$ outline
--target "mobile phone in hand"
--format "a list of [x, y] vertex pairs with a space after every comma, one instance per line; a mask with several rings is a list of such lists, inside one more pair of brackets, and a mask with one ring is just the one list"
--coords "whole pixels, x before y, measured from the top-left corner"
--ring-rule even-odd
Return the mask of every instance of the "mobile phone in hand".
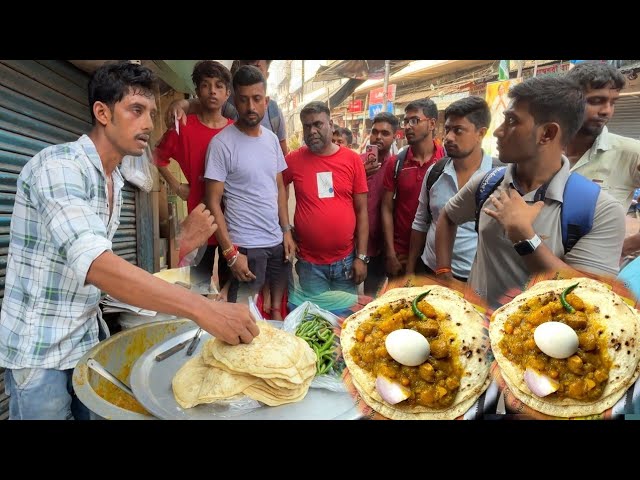
[[366, 150], [366, 163], [374, 163], [378, 162], [378, 157], [379, 149], [378, 145], [367, 145]]

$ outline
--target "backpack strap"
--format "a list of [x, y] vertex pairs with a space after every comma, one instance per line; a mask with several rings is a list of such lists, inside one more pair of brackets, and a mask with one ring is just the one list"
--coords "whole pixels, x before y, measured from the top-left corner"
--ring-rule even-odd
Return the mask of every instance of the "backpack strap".
[[228, 99], [223, 106], [221, 110], [221, 112], [224, 117], [235, 121], [236, 120], [238, 119], [238, 114], [233, 103], [230, 99]]
[[394, 182], [395, 188], [393, 198], [394, 201], [397, 195], [398, 187], [398, 178], [401, 171], [408, 152], [408, 147], [399, 152], [396, 158], [394, 169]]
[[476, 201], [475, 220], [475, 231], [478, 232], [479, 220], [480, 213], [483, 205], [491, 194], [492, 194], [502, 181], [504, 177], [507, 167], [497, 167], [499, 168], [494, 168], [487, 172], [480, 183], [475, 196]]
[[599, 185], [581, 175], [574, 172], [575, 173], [571, 173], [566, 183], [563, 195], [563, 203], [561, 209], [561, 222], [562, 238], [565, 254], [569, 252], [582, 237], [591, 231], [598, 197], [601, 189]]
[[272, 129], [274, 134], [278, 135], [278, 131], [280, 127], [280, 111], [278, 105], [274, 100], [269, 100], [267, 112]]
[[431, 169], [427, 177], [426, 182], [426, 194], [427, 209], [429, 217], [429, 222], [433, 221], [432, 220], [432, 213], [430, 205], [429, 194], [431, 189], [435, 183], [442, 174], [445, 167], [450, 157], [444, 157], [436, 162]]

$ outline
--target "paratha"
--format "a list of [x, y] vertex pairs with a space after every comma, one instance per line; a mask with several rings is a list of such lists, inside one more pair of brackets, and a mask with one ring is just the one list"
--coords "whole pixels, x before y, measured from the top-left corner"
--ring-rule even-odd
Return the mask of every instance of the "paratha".
[[[529, 407], [548, 415], [565, 418], [598, 414], [613, 406], [640, 375], [640, 357], [637, 344], [640, 331], [640, 314], [605, 284], [589, 278], [570, 279], [541, 281], [497, 310], [492, 315], [489, 329], [492, 349], [503, 378], [516, 397]], [[572, 328], [578, 336], [579, 344], [577, 352], [566, 359], [552, 358], [541, 351], [533, 337], [536, 328], [548, 321], [564, 323]], [[527, 368], [552, 380], [558, 390], [544, 396], [535, 394], [524, 379]], [[560, 299], [561, 293], [576, 282], [578, 286], [565, 298], [574, 311], [564, 308]]]
[[[342, 328], [341, 339], [345, 362], [356, 388], [365, 402], [376, 411], [391, 419], [453, 419], [465, 413], [488, 387], [490, 362], [488, 336], [484, 328], [482, 315], [456, 291], [440, 286], [424, 286], [420, 287], [392, 289], [345, 320]], [[414, 367], [402, 366], [383, 349], [385, 337], [394, 330], [407, 328], [417, 331], [425, 336], [431, 345], [431, 353], [425, 362]], [[393, 405], [385, 401], [376, 389], [376, 379], [378, 375], [388, 376], [395, 374], [391, 380], [404, 383], [410, 391], [410, 397]], [[369, 335], [377, 337], [376, 352], [380, 361], [368, 362], [365, 344]], [[423, 321], [411, 312], [411, 304], [416, 297], [429, 289], [430, 293], [417, 306], [428, 317]], [[422, 375], [426, 367], [432, 376]], [[445, 344], [447, 351], [438, 353]]]

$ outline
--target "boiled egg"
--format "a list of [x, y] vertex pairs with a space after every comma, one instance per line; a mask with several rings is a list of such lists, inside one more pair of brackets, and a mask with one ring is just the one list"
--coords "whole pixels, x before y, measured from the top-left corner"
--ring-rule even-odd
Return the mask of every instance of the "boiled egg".
[[563, 359], [570, 357], [577, 352], [579, 344], [579, 340], [575, 331], [565, 323], [549, 321], [542, 324], [537, 327], [534, 332], [534, 339], [535, 343], [541, 351], [552, 358]]
[[387, 351], [392, 358], [399, 363], [406, 366], [417, 366], [425, 362], [430, 352], [430, 345], [426, 338], [421, 334], [414, 330], [408, 329], [400, 329], [392, 332], [388, 335], [385, 341], [385, 346]]

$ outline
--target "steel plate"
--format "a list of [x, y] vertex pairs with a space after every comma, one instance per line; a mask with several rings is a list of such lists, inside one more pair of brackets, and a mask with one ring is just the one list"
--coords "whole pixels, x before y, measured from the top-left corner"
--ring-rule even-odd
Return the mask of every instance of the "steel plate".
[[[185, 348], [168, 358], [159, 362], [155, 360], [156, 355], [194, 336], [197, 328], [182, 333], [154, 346], [141, 355], [134, 365], [130, 377], [130, 383], [137, 400], [152, 414], [158, 418], [167, 419], [226, 420], [230, 419], [257, 420], [291, 420], [298, 419], [311, 420], [334, 419], [352, 420], [361, 418], [362, 414], [355, 406], [353, 398], [348, 393], [338, 393], [323, 389], [311, 388], [306, 396], [302, 401], [274, 407], [264, 405], [257, 409], [239, 414], [226, 408], [214, 404], [200, 405], [190, 409], [184, 409], [176, 403], [172, 390], [171, 381], [181, 366], [189, 359]], [[204, 331], [194, 354], [195, 356], [211, 336]]]

